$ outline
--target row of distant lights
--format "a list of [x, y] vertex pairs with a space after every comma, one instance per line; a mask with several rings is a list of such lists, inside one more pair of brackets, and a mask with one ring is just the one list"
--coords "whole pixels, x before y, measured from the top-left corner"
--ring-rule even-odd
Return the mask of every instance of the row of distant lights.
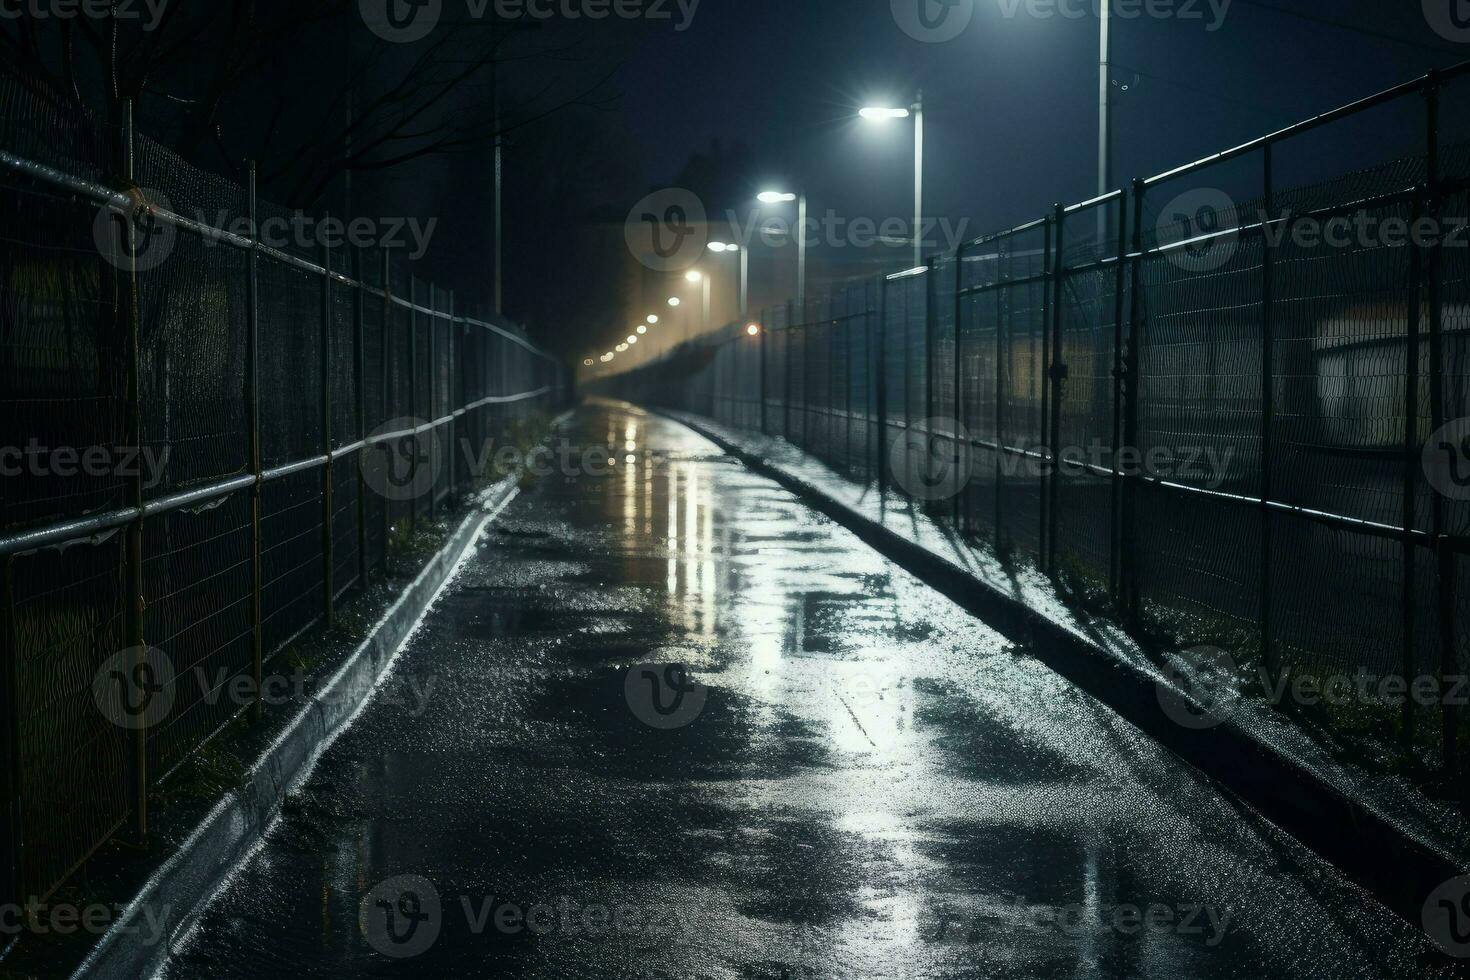
[[[871, 122], [882, 122], [909, 118], [912, 110], [905, 108], [879, 107], [864, 107], [859, 110], [859, 117]], [[798, 200], [798, 195], [790, 192], [769, 190], [757, 194], [757, 200], [765, 204], [791, 203]], [[647, 325], [638, 325], [635, 335], [630, 335], [625, 343], [617, 345], [614, 350], [604, 353], [599, 360], [603, 363], [610, 363], [617, 353], [622, 353], [637, 342], [638, 336], [647, 333]], [[708, 249], [715, 253], [734, 253], [740, 251], [740, 245], [716, 241], [708, 243]], [[701, 282], [703, 274], [696, 270], [692, 270], [685, 275], [689, 282]], [[761, 327], [756, 323], [750, 323], [745, 332], [752, 337], [760, 335]], [[669, 297], [668, 306], [678, 308], [682, 303], [678, 297]], [[647, 319], [647, 324], [657, 324], [658, 316], [650, 315]], [[583, 361], [584, 365], [590, 367], [595, 363], [591, 357]]]
[[[603, 363], [610, 363], [618, 353], [622, 353], [638, 343], [639, 337], [647, 333], [649, 326], [658, 324], [660, 318], [654, 314], [649, 314], [644, 324], [639, 324], [635, 329], [635, 333], [628, 336], [625, 342], [618, 344], [614, 349], [603, 354], [598, 360]], [[708, 250], [717, 253], [735, 253], [740, 251], [740, 245], [716, 241], [708, 244]], [[703, 273], [697, 270], [691, 270], [684, 275], [687, 282], [698, 283], [703, 280]], [[747, 326], [746, 331], [749, 336], [757, 336], [761, 329], [758, 324], [752, 323]], [[673, 308], [681, 306], [683, 301], [676, 296], [668, 299], [668, 305]], [[594, 366], [594, 361], [591, 357], [584, 359], [583, 365], [589, 367]], [[781, 197], [782, 200], [795, 200], [795, 194]]]

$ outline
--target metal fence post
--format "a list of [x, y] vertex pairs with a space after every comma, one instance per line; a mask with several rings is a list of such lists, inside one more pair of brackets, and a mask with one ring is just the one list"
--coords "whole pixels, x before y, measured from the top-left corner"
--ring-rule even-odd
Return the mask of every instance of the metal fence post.
[[[1453, 687], [1452, 676], [1458, 673], [1456, 649], [1455, 596], [1457, 589], [1457, 557], [1448, 540], [1444, 496], [1436, 491], [1432, 496], [1434, 536], [1437, 562], [1438, 592], [1437, 615], [1441, 693], [1443, 767], [1447, 775], [1454, 777], [1458, 771], [1458, 706], [1450, 702], [1448, 694]], [[1442, 285], [1443, 281], [1442, 240], [1436, 239], [1429, 253], [1430, 265], [1429, 275], [1431, 420], [1430, 431], [1435, 432], [1446, 423]], [[1430, 206], [1437, 223], [1442, 213], [1439, 150], [1440, 82], [1438, 72], [1430, 71], [1426, 86], [1426, 169]]]
[[[1405, 682], [1411, 684], [1415, 676], [1417, 547], [1412, 535], [1416, 521], [1416, 499], [1418, 479], [1421, 463], [1418, 451], [1419, 381], [1420, 368], [1419, 361], [1424, 275], [1422, 242], [1411, 244], [1406, 345], [1404, 408], [1405, 415], [1402, 501], [1403, 551], [1402, 574], [1402, 668]], [[1406, 751], [1412, 751], [1417, 723], [1414, 698], [1404, 698], [1402, 715], [1403, 743]], [[1411, 226], [1417, 226], [1425, 211], [1424, 192], [1420, 187], [1414, 194]]]
[[[1140, 455], [1138, 417], [1141, 388], [1140, 354], [1144, 299], [1142, 278], [1143, 254], [1143, 218], [1146, 184], [1141, 178], [1133, 181], [1132, 226], [1133, 253], [1130, 276], [1130, 311], [1123, 377], [1122, 445], [1131, 457]], [[1140, 587], [1138, 561], [1137, 511], [1138, 473], [1123, 472], [1122, 521], [1119, 536], [1121, 610], [1126, 625], [1136, 631], [1140, 622]]]
[[1045, 362], [1048, 400], [1045, 413], [1049, 463], [1047, 470], [1045, 513], [1046, 519], [1044, 554], [1045, 570], [1050, 575], [1056, 575], [1057, 538], [1059, 531], [1059, 489], [1060, 477], [1062, 387], [1069, 373], [1061, 349], [1063, 331], [1065, 272], [1065, 208], [1059, 204], [1054, 209], [1055, 233], [1051, 290], [1053, 296], [1050, 323], [1050, 337], [1047, 346], [1050, 356]]
[[[439, 355], [437, 339], [438, 331], [439, 289], [431, 283], [429, 287], [429, 309], [433, 312], [427, 317], [428, 331], [427, 371], [428, 379], [428, 410], [425, 421], [431, 426], [429, 433], [431, 445], [439, 439], [438, 420], [438, 383]], [[431, 525], [435, 522], [437, 515], [437, 503], [439, 492], [437, 476], [431, 479], [428, 506], [428, 518]]]
[[249, 431], [250, 470], [254, 478], [250, 494], [252, 587], [251, 622], [252, 675], [254, 682], [253, 719], [259, 722], [263, 709], [261, 698], [263, 679], [263, 600], [262, 529], [263, 459], [260, 428], [259, 301], [259, 255], [257, 173], [255, 161], [248, 163], [248, 181], [247, 194], [251, 245], [247, 260], [247, 292], [246, 396]]
[[880, 509], [886, 499], [888, 489], [887, 452], [887, 389], [886, 310], [887, 278], [880, 275], [878, 282], [877, 315], [877, 337], [876, 354], [873, 358], [874, 364], [877, 423], [877, 438], [875, 466], [878, 484]]
[[783, 438], [790, 441], [791, 437], [792, 353], [794, 326], [793, 302], [788, 300], [786, 304], [786, 313], [785, 342], [783, 346], [784, 360]]
[[462, 369], [462, 331], [457, 328], [455, 317], [456, 305], [455, 292], [451, 290], [448, 295], [448, 328], [447, 332], [449, 369], [446, 373], [449, 386], [448, 408], [452, 419], [449, 428], [451, 434], [449, 452], [449, 482], [448, 491], [452, 499], [457, 494], [459, 487], [459, 450], [465, 440], [463, 429], [466, 424], [464, 416], [454, 414], [468, 402], [465, 396]]
[[996, 275], [995, 361], [994, 366], [995, 392], [995, 428], [994, 479], [995, 483], [993, 523], [994, 546], [997, 556], [1003, 558], [1005, 552], [1003, 535], [1005, 479], [1007, 443], [1004, 433], [1007, 375], [1005, 358], [1010, 309], [1005, 301], [1008, 297], [1008, 290], [1001, 286], [1000, 261], [998, 257]]
[[356, 508], [358, 563], [358, 583], [360, 588], [366, 588], [369, 575], [369, 563], [367, 551], [367, 524], [366, 497], [368, 490], [364, 467], [369, 449], [365, 443], [367, 428], [365, 376], [365, 291], [361, 249], [355, 246], [351, 252], [351, 268], [354, 281], [353, 293], [354, 339], [354, 392], [355, 438], [359, 444], [357, 452], [357, 504]]
[[[967, 443], [962, 454], [956, 446], [957, 459], [972, 460], [974, 448], [965, 421], [967, 414], [964, 410], [963, 389], [963, 361], [962, 357], [963, 263], [966, 245], [962, 243], [956, 247], [954, 259], [953, 326], [954, 335], [953, 364], [953, 406], [955, 417], [955, 437], [964, 439]], [[968, 478], [963, 481], [961, 489], [954, 496], [953, 520], [957, 531], [963, 531], [965, 525], [964, 516], [965, 488], [970, 483]]]
[[0, 685], [4, 686], [0, 704], [5, 712], [5, 721], [0, 729], [5, 767], [3, 778], [5, 812], [0, 817], [0, 847], [4, 848], [5, 877], [0, 886], [4, 891], [0, 896], [6, 902], [18, 901], [23, 894], [22, 861], [24, 838], [22, 831], [22, 810], [23, 790], [20, 765], [19, 659], [20, 655], [15, 594], [15, 555], [6, 555], [0, 562], [0, 658]]
[[1119, 464], [1122, 448], [1122, 418], [1125, 332], [1124, 323], [1126, 295], [1128, 288], [1128, 207], [1130, 200], [1127, 191], [1120, 191], [1118, 201], [1117, 266], [1115, 272], [1114, 321], [1112, 379], [1112, 405], [1110, 425], [1112, 460], [1109, 548], [1109, 597], [1114, 604], [1119, 603], [1121, 578], [1120, 553], [1121, 506], [1123, 482]]
[[[418, 312], [418, 284], [416, 276], [410, 275], [409, 346], [410, 351], [409, 370], [409, 392], [410, 418], [416, 428], [429, 420], [418, 418], [417, 385], [418, 341], [417, 334]], [[409, 502], [409, 532], [416, 531], [419, 502], [412, 498]], [[415, 454], [417, 457], [417, 434], [415, 440]], [[418, 464], [417, 458], [414, 465]]]
[[[380, 368], [381, 378], [381, 407], [382, 417], [385, 422], [393, 418], [394, 396], [391, 383], [394, 357], [392, 324], [393, 314], [391, 267], [390, 252], [385, 249], [381, 254], [381, 283], [383, 299], [383, 308], [380, 329], [382, 355]], [[390, 500], [385, 496], [383, 500], [383, 561], [385, 574], [391, 573], [391, 538], [393, 514]]]
[[768, 435], [767, 408], [767, 370], [769, 318], [763, 311], [762, 316], [762, 322], [758, 335], [758, 355], [759, 359], [758, 372], [759, 398], [760, 397], [759, 409], [760, 429], [763, 435]]
[[331, 338], [333, 317], [331, 288], [332, 274], [331, 268], [332, 256], [330, 247], [323, 242], [321, 256], [323, 268], [319, 349], [321, 368], [319, 376], [321, 384], [322, 451], [327, 459], [323, 467], [322, 530], [323, 572], [323, 614], [328, 630], [335, 625], [334, 598], [334, 566], [335, 550], [333, 529], [334, 519], [334, 484], [332, 376]]
[[[1275, 249], [1267, 229], [1263, 228], [1261, 341], [1262, 353], [1261, 490], [1261, 549], [1259, 575], [1260, 640], [1262, 663], [1269, 676], [1273, 674], [1277, 668], [1274, 638], [1273, 551], [1274, 525], [1270, 505], [1274, 492], [1272, 465], [1275, 407], [1274, 371], [1275, 367], [1274, 295]], [[1267, 220], [1274, 212], [1274, 143], [1266, 142], [1263, 152], [1263, 204]]]
[[[141, 393], [141, 361], [142, 349], [137, 235], [134, 220], [129, 216], [125, 223], [128, 260], [125, 288], [119, 294], [127, 333], [126, 397], [128, 445], [141, 448], [143, 444]], [[128, 526], [126, 537], [126, 592], [128, 599], [127, 637], [135, 655], [135, 671], [146, 670], [145, 621], [146, 600], [143, 569], [144, 495], [141, 467], [129, 482], [129, 499], [139, 514]], [[140, 840], [146, 841], [148, 834], [148, 777], [147, 756], [148, 729], [141, 719], [134, 733], [132, 754], [135, 827]], [[134, 125], [132, 101], [124, 102], [122, 138], [122, 170], [130, 187], [135, 186]]]

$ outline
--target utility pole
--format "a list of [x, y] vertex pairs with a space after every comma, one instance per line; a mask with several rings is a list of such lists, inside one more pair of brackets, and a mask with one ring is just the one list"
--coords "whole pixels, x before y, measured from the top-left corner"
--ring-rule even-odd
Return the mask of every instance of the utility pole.
[[1098, 183], [1098, 196], [1104, 195], [1112, 189], [1110, 70], [1110, 0], [1105, 0], [1100, 6], [1099, 112]]

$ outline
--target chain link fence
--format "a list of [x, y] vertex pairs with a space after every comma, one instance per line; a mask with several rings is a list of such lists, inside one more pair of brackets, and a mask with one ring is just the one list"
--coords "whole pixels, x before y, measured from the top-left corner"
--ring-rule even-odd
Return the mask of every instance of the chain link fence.
[[837, 288], [828, 298], [764, 312], [758, 335], [733, 327], [676, 350], [661, 361], [601, 382], [609, 393], [785, 438], [850, 477], [906, 498], [971, 541], [1045, 571], [1079, 607], [1116, 615], [1155, 652], [1206, 643], [1229, 652], [1247, 683], [1268, 691], [1279, 678], [1325, 683], [1338, 677], [1432, 681], [1435, 694], [1394, 705], [1274, 700], [1361, 757], [1407, 761], [1433, 783], [1450, 788], [1462, 770], [1470, 541], [1470, 211], [1470, 65], [1426, 77], [1228, 151], [962, 246], [916, 270]]
[[515, 442], [570, 395], [565, 367], [509, 326], [464, 316], [450, 292], [418, 282], [387, 250], [265, 245], [257, 231], [266, 219], [294, 216], [255, 197], [253, 178], [244, 186], [199, 170], [123, 124], [104, 126], [23, 77], [6, 74], [0, 82], [0, 408], [7, 434], [0, 442], [0, 692], [4, 722], [3, 899], [48, 894], [121, 827], [146, 830], [148, 793], [226, 724], [253, 706], [228, 693], [248, 679], [253, 704], [290, 644], [308, 630], [331, 622], [344, 593], [386, 570], [394, 538], [426, 525], [484, 479], [485, 446]]

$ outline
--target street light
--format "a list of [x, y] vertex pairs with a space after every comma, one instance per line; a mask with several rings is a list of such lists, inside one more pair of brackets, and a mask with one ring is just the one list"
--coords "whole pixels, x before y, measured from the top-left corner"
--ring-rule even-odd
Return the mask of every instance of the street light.
[[659, 321], [659, 316], [651, 314], [646, 317], [646, 322], [651, 325], [657, 324]]
[[670, 297], [667, 302], [670, 307], [677, 307], [681, 305], [681, 300], [677, 297]]
[[638, 337], [635, 335], [629, 335], [626, 342], [629, 346], [634, 345], [638, 342]]
[[648, 327], [645, 325], [641, 324], [636, 327], [636, 333], [639, 335], [643, 335], [647, 333]]
[[752, 323], [747, 326], [746, 331], [749, 336], [757, 336], [760, 332], [760, 328], [758, 324]]
[[615, 347], [615, 351], [619, 353], [625, 352], [628, 348], [628, 344], [624, 343], [620, 343]]
[[707, 247], [711, 251], [718, 254], [729, 253], [739, 253], [739, 311], [742, 315], [746, 311], [748, 304], [748, 250], [742, 248], [737, 244], [715, 241], [709, 243]]
[[774, 190], [768, 190], [757, 194], [757, 200], [764, 204], [774, 204], [798, 202], [798, 228], [797, 232], [798, 250], [798, 304], [804, 311], [806, 290], [806, 243], [807, 201], [805, 194], [799, 194]]
[[583, 361], [584, 366], [590, 367], [594, 365], [594, 360], [591, 358], [587, 358]]
[[912, 107], [906, 109], [885, 107], [865, 107], [859, 110], [860, 117], [871, 122], [882, 122], [908, 118], [912, 113], [914, 120], [915, 144], [915, 170], [913, 243], [914, 253], [913, 268], [923, 265], [922, 250], [923, 154], [924, 128], [923, 94], [920, 90]]

